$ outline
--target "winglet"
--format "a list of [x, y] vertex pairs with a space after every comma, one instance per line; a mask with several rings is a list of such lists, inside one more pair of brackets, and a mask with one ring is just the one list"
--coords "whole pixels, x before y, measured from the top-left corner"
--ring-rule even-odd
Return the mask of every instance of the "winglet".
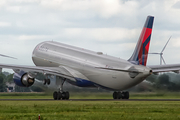
[[128, 61], [132, 62], [131, 63], [139, 65], [139, 64], [142, 65], [146, 66], [146, 65], [148, 54], [150, 42], [152, 30], [154, 18], [153, 16], [148, 16], [145, 23], [143, 28], [139, 39], [133, 54], [132, 55]]

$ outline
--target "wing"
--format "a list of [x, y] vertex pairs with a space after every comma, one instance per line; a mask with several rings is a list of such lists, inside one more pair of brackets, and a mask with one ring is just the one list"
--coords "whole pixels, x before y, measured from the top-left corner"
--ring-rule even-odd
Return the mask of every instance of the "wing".
[[180, 69], [180, 64], [170, 64], [166, 65], [155, 65], [147, 66], [151, 68], [153, 73], [164, 72], [169, 72], [170, 71], [177, 72], [177, 74]]
[[16, 65], [0, 64], [0, 68], [6, 68], [13, 69], [14, 71], [18, 70], [22, 70], [30, 73], [32, 72], [37, 73], [37, 72], [42, 73], [54, 75], [69, 79], [69, 80], [76, 81], [77, 77], [78, 78], [86, 80], [90, 80], [87, 77], [78, 71], [68, 67], [63, 66], [55, 67], [48, 67], [34, 66], [30, 66]]
[[62, 66], [63, 67], [59, 66], [61, 67], [46, 67], [34, 66], [30, 66], [16, 65], [0, 64], [0, 68], [6, 68], [16, 70], [23, 70], [29, 72], [29, 71], [32, 72], [37, 73], [35, 72], [50, 74], [59, 76], [70, 79], [74, 78], [74, 77], [66, 68]]

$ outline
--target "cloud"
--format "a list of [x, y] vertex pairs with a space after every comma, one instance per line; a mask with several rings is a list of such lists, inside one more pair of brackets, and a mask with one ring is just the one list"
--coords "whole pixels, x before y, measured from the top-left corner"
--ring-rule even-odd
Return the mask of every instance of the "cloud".
[[17, 13], [20, 12], [21, 7], [19, 6], [9, 6], [5, 9], [8, 11]]
[[50, 1], [48, 0], [44, 0], [40, 2], [43, 7], [59, 10], [62, 11], [82, 11], [91, 12], [97, 15], [100, 15], [101, 17], [108, 18], [115, 16], [119, 14], [133, 14], [135, 11], [132, 9], [137, 7], [137, 2], [135, 1], [127, 1], [113, 0], [114, 1], [108, 0], [75, 0], [77, 1], [71, 0], [54, 0]]
[[[131, 29], [119, 28], [66, 28], [64, 31], [65, 36], [72, 38], [70, 39], [76, 38], [74, 39], [79, 38], [79, 39], [83, 37], [85, 39], [89, 39], [99, 41], [109, 42], [118, 41], [125, 41], [122, 39], [131, 39], [137, 36], [138, 31], [141, 31], [138, 29], [139, 30], [135, 29]], [[72, 36], [67, 36], [70, 34]]]
[[18, 38], [18, 40], [23, 40], [24, 41], [36, 39], [44, 39], [48, 37], [45, 35], [20, 35]]
[[180, 1], [177, 1], [172, 7], [176, 9], [180, 9]]
[[[180, 10], [180, 2], [177, 0], [152, 0], [150, 1], [144, 0], [75, 0], [27, 0], [0, 0], [0, 13], [1, 17], [0, 22], [0, 42], [2, 46], [0, 50], [3, 54], [11, 55], [20, 59], [21, 62], [13, 62], [16, 63], [28, 64], [33, 65], [31, 58], [32, 51], [37, 44], [43, 41], [52, 40], [88, 49], [96, 51], [101, 51], [110, 55], [127, 59], [130, 57], [134, 49], [147, 16], [150, 15], [154, 15], [155, 17], [151, 43], [150, 47], [150, 51], [155, 52], [161, 51], [168, 38], [172, 35], [171, 40], [166, 49], [164, 55], [165, 60], [169, 63], [179, 63], [180, 57], [179, 55], [172, 55], [172, 53], [178, 53], [180, 50], [180, 45], [179, 41], [180, 37], [180, 18], [179, 14]], [[149, 59], [148, 64], [159, 64], [159, 57], [150, 55], [148, 58]]]
[[11, 23], [7, 22], [1, 22], [0, 20], [0, 27], [7, 27], [11, 26]]

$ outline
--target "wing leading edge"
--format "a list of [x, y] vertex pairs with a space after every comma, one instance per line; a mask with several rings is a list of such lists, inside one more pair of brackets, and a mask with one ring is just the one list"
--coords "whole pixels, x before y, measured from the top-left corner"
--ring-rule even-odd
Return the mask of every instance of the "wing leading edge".
[[67, 69], [63, 67], [46, 67], [34, 66], [30, 66], [16, 65], [0, 64], [0, 68], [6, 68], [16, 70], [25, 70], [23, 71], [38, 73], [36, 72], [50, 74], [59, 76], [70, 79], [74, 79], [75, 77], [67, 71]]

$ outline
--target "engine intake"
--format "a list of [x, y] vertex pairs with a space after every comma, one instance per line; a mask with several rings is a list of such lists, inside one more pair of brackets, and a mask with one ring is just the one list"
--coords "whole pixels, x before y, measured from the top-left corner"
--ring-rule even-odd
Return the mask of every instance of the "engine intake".
[[23, 87], [28, 87], [34, 84], [34, 80], [35, 81], [33, 77], [27, 73], [23, 71], [18, 72], [20, 73], [14, 73], [13, 79], [16, 85]]

